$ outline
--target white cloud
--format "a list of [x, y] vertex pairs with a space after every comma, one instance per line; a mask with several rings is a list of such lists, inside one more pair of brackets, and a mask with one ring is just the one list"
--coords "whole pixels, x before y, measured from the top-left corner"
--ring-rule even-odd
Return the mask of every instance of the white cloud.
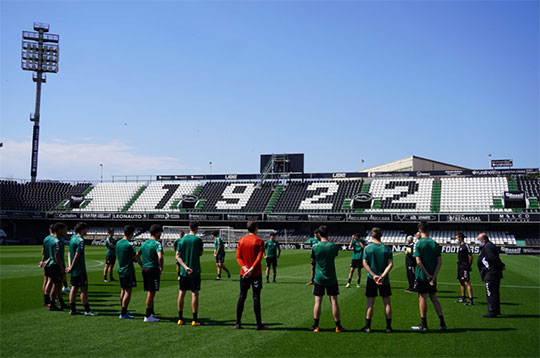
[[[100, 164], [103, 164], [104, 172], [104, 179], [111, 179], [111, 175], [153, 175], [165, 173], [177, 173], [184, 169], [179, 159], [174, 157], [140, 155], [133, 153], [133, 147], [117, 141], [102, 144], [91, 143], [87, 140], [67, 142], [56, 140], [52, 142], [40, 142], [38, 172], [38, 179], [93, 180], [100, 179]], [[31, 141], [23, 141], [19, 142], [7, 140], [0, 150], [0, 177], [7, 178], [30, 178]]]

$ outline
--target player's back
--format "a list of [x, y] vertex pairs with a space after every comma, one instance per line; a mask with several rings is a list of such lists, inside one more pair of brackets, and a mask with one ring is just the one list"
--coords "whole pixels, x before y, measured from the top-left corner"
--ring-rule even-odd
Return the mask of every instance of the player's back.
[[414, 253], [414, 257], [420, 257], [423, 265], [428, 273], [433, 274], [437, 263], [437, 259], [441, 254], [441, 249], [439, 244], [432, 239], [428, 237], [429, 238], [422, 238], [416, 243]]
[[[250, 233], [239, 240], [237, 252], [237, 259], [239, 256], [246, 266], [250, 267], [254, 264], [262, 249], [264, 249], [264, 241], [260, 238], [255, 235]], [[252, 276], [257, 276], [262, 274], [261, 268], [260, 262], [254, 267], [253, 271]]]
[[316, 266], [316, 270], [314, 280], [317, 284], [326, 286], [336, 284], [337, 282], [337, 278], [335, 268], [335, 258], [338, 252], [338, 246], [328, 241], [322, 241], [312, 247], [312, 256], [315, 260]]
[[117, 241], [116, 248], [116, 253], [118, 257], [118, 270], [120, 277], [124, 277], [128, 273], [134, 271], [133, 259], [135, 252], [135, 250], [132, 243], [125, 239]]
[[157, 256], [158, 251], [161, 251], [161, 244], [154, 239], [148, 239], [143, 243], [139, 249], [142, 257], [142, 268], [159, 268], [158, 254]]
[[181, 269], [181, 276], [199, 276], [201, 272], [200, 263], [200, 253], [203, 249], [203, 244], [201, 238], [195, 235], [185, 235], [179, 245], [179, 249], [181, 252], [181, 257], [185, 264], [194, 271], [188, 275], [183, 266]]

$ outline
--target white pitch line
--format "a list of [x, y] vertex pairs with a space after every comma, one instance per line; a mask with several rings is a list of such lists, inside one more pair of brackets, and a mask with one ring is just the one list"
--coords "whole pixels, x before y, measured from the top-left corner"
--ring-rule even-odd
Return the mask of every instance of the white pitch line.
[[96, 265], [87, 265], [87, 268], [92, 267], [96, 267], [103, 266], [104, 264], [104, 262], [102, 261], [93, 259], [93, 261], [97, 261], [99, 263]]

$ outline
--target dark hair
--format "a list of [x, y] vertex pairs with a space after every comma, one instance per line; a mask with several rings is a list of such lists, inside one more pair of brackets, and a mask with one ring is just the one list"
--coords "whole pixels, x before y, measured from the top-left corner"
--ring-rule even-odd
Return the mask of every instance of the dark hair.
[[136, 229], [135, 228], [133, 225], [126, 225], [124, 228], [124, 235], [126, 236], [130, 236], [134, 234]]
[[314, 235], [317, 234], [321, 233], [320, 232], [319, 228], [316, 228], [314, 231]]
[[107, 230], [107, 231], [109, 234], [113, 233], [114, 234], [115, 229], [113, 227], [109, 227]]
[[199, 221], [191, 221], [189, 224], [189, 229], [193, 231], [198, 230], [199, 226]]
[[419, 223], [417, 227], [420, 232], [427, 234], [429, 231], [429, 224], [427, 222], [423, 221]]
[[50, 224], [49, 227], [49, 231], [53, 233], [55, 233], [55, 229], [54, 228], [55, 224]]
[[455, 235], [460, 239], [464, 239], [465, 237], [464, 233], [460, 232]]
[[89, 225], [83, 222], [78, 222], [80, 223], [77, 223], [74, 230], [77, 234], [81, 232], [82, 230], [89, 229]]
[[372, 229], [372, 237], [375, 239], [380, 240], [380, 239], [382, 236], [382, 231], [379, 227], [375, 227], [373, 228]]
[[359, 239], [362, 238], [363, 235], [360, 233], [355, 233], [354, 236], [355, 236]]
[[276, 233], [275, 232], [271, 232], [270, 235], [270, 237], [275, 237], [276, 235]]
[[183, 237], [184, 235], [185, 237], [185, 233], [182, 229], [180, 232], [179, 230], [179, 236]]
[[163, 229], [161, 225], [157, 224], [152, 224], [149, 230], [151, 235], [151, 236], [155, 236], [156, 234], [164, 232], [163, 231]]
[[258, 228], [258, 223], [255, 221], [248, 221], [247, 224], [247, 229], [250, 233], [254, 233]]
[[212, 236], [218, 237], [219, 235], [219, 231], [215, 230], [216, 231], [212, 231], [211, 235], [214, 235]]
[[319, 235], [324, 238], [328, 238], [328, 230], [327, 226], [323, 225], [318, 228], [319, 232]]
[[67, 226], [65, 223], [61, 222], [58, 222], [54, 224], [53, 228], [53, 232], [56, 233], [68, 227]]

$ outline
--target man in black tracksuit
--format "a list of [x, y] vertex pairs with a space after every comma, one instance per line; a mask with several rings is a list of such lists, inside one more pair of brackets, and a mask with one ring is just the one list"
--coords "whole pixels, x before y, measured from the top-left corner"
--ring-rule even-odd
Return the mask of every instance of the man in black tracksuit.
[[415, 292], [414, 288], [415, 274], [416, 267], [417, 265], [416, 260], [413, 256], [414, 246], [413, 240], [413, 236], [408, 236], [407, 239], [406, 251], [405, 260], [407, 277], [409, 285], [406, 291], [411, 292]]
[[504, 263], [500, 260], [498, 248], [491, 242], [486, 234], [484, 232], [478, 236], [478, 242], [480, 245], [480, 252], [477, 263], [481, 277], [486, 286], [487, 303], [488, 313], [482, 317], [489, 318], [495, 318], [499, 315], [501, 315], [500, 308], [500, 282], [502, 278], [502, 272], [505, 268]]

